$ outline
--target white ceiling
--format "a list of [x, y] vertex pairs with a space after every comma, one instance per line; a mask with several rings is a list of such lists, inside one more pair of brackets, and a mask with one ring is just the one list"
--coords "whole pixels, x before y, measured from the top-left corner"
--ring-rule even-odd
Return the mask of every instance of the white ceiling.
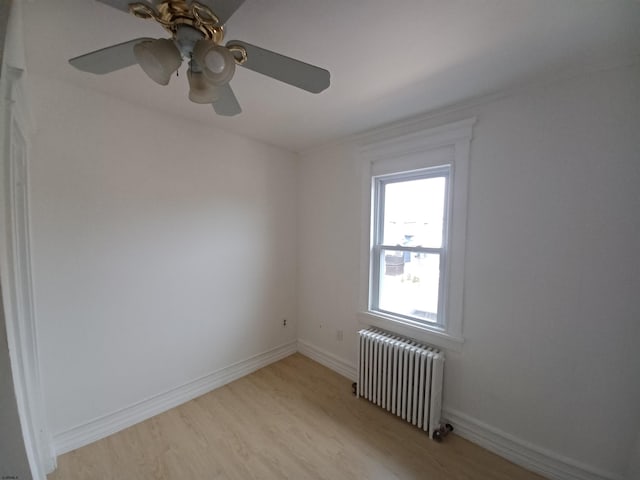
[[211, 107], [193, 104], [187, 100], [187, 83], [184, 71], [165, 88], [150, 81], [137, 65], [102, 77], [78, 71], [66, 62], [71, 57], [141, 36], [164, 37], [166, 32], [156, 23], [139, 19], [92, 0], [32, 0], [24, 5], [28, 70], [36, 74], [51, 77], [153, 108], [164, 114], [185, 117], [297, 151], [404, 118], [553, 75], [640, 55], [640, 1], [626, 0], [247, 0], [226, 25], [226, 40], [240, 39], [328, 69], [331, 73], [331, 87], [318, 95], [311, 94], [239, 67], [231, 83], [244, 112], [234, 118], [217, 117]]

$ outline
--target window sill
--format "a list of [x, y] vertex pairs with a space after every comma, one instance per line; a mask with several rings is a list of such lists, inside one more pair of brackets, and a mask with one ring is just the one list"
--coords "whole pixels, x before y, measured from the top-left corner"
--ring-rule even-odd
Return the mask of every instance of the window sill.
[[375, 312], [368, 311], [358, 313], [359, 324], [364, 327], [375, 327], [383, 329], [396, 334], [403, 335], [422, 342], [456, 352], [461, 352], [464, 339], [447, 333], [443, 331], [412, 323], [401, 318], [385, 315]]

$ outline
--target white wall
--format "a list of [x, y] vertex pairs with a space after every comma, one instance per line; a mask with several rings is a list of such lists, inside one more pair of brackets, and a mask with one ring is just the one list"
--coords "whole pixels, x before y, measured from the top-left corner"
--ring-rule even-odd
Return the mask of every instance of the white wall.
[[[640, 183], [640, 94], [640, 67], [636, 65], [536, 87], [477, 106], [424, 120], [424, 127], [477, 116], [471, 150], [465, 289], [464, 344], [461, 354], [451, 352], [447, 355], [444, 406], [527, 444], [554, 452], [561, 459], [607, 478], [624, 475], [640, 424], [640, 349]], [[300, 237], [299, 338], [355, 365], [361, 212], [360, 182], [355, 155], [356, 141], [352, 140], [304, 154], [300, 169]], [[336, 340], [336, 329], [345, 329], [344, 342]]]
[[[296, 287], [296, 156], [276, 148], [199, 124], [165, 116], [66, 84], [31, 75], [31, 93], [37, 125], [30, 163], [33, 262], [39, 339], [48, 417], [53, 436], [296, 339]], [[289, 319], [289, 327], [282, 328], [282, 318]]]

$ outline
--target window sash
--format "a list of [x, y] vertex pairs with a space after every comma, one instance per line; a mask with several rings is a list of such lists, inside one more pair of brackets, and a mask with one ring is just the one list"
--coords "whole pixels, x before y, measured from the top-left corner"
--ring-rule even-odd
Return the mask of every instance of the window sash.
[[[446, 297], [445, 286], [448, 280], [447, 257], [449, 234], [450, 174], [450, 164], [407, 172], [376, 176], [372, 177], [374, 201], [372, 243], [370, 251], [371, 276], [370, 280], [369, 305], [370, 310], [393, 316], [402, 318], [409, 321], [442, 329], [445, 329], [446, 309]], [[445, 181], [442, 242], [441, 247], [404, 246], [383, 244], [384, 222], [385, 188], [388, 184], [436, 177], [444, 177]], [[439, 274], [437, 319], [435, 323], [421, 319], [417, 317], [386, 310], [380, 308], [380, 297], [381, 277], [383, 270], [381, 258], [384, 250], [435, 254], [439, 255]]]

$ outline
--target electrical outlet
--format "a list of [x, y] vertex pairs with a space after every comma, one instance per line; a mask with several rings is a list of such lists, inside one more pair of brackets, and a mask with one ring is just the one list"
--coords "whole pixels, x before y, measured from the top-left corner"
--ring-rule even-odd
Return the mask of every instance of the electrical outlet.
[[343, 339], [343, 330], [337, 330], [336, 335], [337, 342], [338, 341], [342, 341]]
[[282, 322], [283, 329], [284, 328], [288, 327], [287, 326], [287, 319], [283, 319]]

